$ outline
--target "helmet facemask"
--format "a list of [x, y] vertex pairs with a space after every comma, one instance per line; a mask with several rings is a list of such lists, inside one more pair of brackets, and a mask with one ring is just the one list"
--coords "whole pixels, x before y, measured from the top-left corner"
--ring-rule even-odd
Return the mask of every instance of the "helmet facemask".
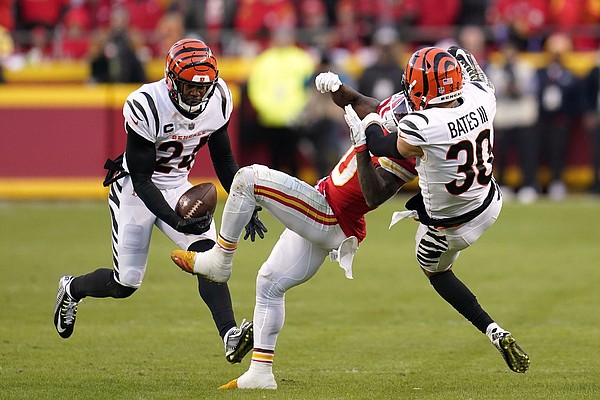
[[[216, 80], [206, 83], [199, 83], [186, 81], [180, 78], [175, 77], [173, 73], [167, 73], [167, 80], [171, 83], [167, 85], [173, 87], [169, 89], [170, 97], [178, 108], [182, 111], [192, 114], [199, 114], [204, 111], [216, 87]], [[193, 98], [186, 98], [184, 89], [184, 85], [202, 87], [206, 89], [199, 102], [195, 102]]]
[[411, 112], [411, 110], [403, 90], [394, 94], [382, 102], [383, 106], [380, 111], [384, 128], [389, 132], [397, 132], [398, 128], [399, 122], [404, 116]]

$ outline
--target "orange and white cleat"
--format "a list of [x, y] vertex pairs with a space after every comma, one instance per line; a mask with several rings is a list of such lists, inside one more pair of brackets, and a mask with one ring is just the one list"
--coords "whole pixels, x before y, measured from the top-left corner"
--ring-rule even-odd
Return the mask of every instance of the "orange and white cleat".
[[237, 380], [238, 379], [235, 379], [223, 385], [218, 387], [219, 390], [238, 389]]
[[197, 253], [196, 252], [180, 250], [174, 250], [171, 254], [171, 258], [174, 263], [182, 269], [182, 270], [191, 274], [195, 274], [194, 269], [194, 263], [195, 257]]

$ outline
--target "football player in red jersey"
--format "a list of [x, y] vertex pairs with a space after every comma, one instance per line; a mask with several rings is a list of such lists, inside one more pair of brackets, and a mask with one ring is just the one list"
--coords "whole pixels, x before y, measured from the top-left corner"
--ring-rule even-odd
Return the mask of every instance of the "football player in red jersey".
[[[113, 268], [100, 268], [90, 273], [75, 277], [67, 274], [60, 279], [54, 315], [55, 328], [62, 338], [69, 338], [73, 332], [78, 304], [85, 297], [125, 298], [131, 296], [140, 286], [146, 271], [151, 234], [155, 225], [174, 242], [185, 249], [203, 252], [214, 246], [216, 239], [215, 225], [210, 215], [199, 218], [181, 218], [174, 210], [179, 197], [192, 186], [188, 179], [189, 172], [199, 151], [207, 144], [215, 171], [223, 187], [229, 192], [238, 165], [233, 156], [227, 130], [233, 107], [231, 93], [224, 80], [219, 78], [217, 61], [209, 47], [202, 41], [195, 39], [183, 39], [173, 44], [166, 57], [165, 78], [142, 86], [129, 95], [124, 105], [123, 110], [127, 140], [125, 153], [115, 160], [109, 160], [106, 166], [109, 171], [104, 186], [111, 185], [108, 198], [112, 222]], [[252, 322], [244, 322], [237, 328], [228, 287], [198, 277], [198, 288], [200, 295], [211, 311], [219, 333], [224, 341], [227, 360], [232, 363], [239, 362], [252, 346]], [[248, 229], [262, 234], [265, 229], [253, 209]]]
[[[399, 160], [385, 157], [372, 157], [367, 150], [366, 142], [354, 141], [354, 146], [350, 147], [329, 175], [313, 186], [282, 172], [258, 164], [241, 168], [234, 178], [229, 196], [225, 205], [217, 246], [200, 256], [196, 252], [176, 250], [172, 255], [173, 261], [184, 271], [221, 282], [228, 281], [231, 272], [233, 256], [243, 229], [250, 219], [256, 205], [260, 205], [284, 224], [286, 228], [267, 259], [259, 270], [256, 285], [256, 303], [254, 313], [254, 348], [249, 370], [241, 376], [220, 388], [261, 389], [276, 389], [277, 385], [272, 369], [275, 348], [278, 336], [283, 326], [285, 311], [284, 296], [288, 290], [305, 282], [314, 276], [328, 255], [339, 262], [347, 278], [352, 278], [352, 260], [359, 244], [367, 234], [364, 215], [394, 195], [404, 184], [413, 180], [416, 175], [414, 159]], [[393, 114], [392, 103], [399, 109], [405, 104], [402, 95], [395, 95], [381, 103], [376, 99], [354, 96], [355, 92], [340, 91], [334, 98], [339, 106], [351, 104], [364, 116], [377, 111], [385, 118]], [[327, 91], [326, 82], [317, 78], [316, 85], [318, 90]], [[367, 191], [372, 194], [368, 203], [363, 194]], [[380, 143], [370, 142], [375, 149]]]

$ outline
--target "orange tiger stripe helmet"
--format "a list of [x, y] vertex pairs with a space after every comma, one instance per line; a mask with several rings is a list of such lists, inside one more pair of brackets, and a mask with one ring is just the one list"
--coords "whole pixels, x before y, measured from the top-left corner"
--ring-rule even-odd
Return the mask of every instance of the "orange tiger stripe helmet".
[[463, 85], [462, 68], [456, 59], [449, 53], [441, 48], [433, 47], [427, 47], [414, 52], [408, 60], [402, 79], [402, 87], [410, 106], [413, 111], [423, 110], [430, 105], [441, 104], [461, 97], [463, 92]]
[[[213, 94], [218, 77], [218, 72], [217, 61], [208, 45], [197, 39], [188, 38], [177, 41], [170, 49], [166, 57], [165, 74], [166, 81], [170, 97], [174, 104], [181, 110], [192, 114], [201, 113], [206, 107], [210, 98]], [[199, 103], [187, 98], [183, 94], [183, 85], [191, 85], [205, 87], [206, 91]]]

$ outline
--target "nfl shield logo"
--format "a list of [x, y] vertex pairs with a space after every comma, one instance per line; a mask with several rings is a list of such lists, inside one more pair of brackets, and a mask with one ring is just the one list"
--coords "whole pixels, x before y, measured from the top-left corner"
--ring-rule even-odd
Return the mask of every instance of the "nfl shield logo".
[[195, 128], [195, 124], [196, 123], [192, 122], [188, 124], [188, 129], [191, 130]]

